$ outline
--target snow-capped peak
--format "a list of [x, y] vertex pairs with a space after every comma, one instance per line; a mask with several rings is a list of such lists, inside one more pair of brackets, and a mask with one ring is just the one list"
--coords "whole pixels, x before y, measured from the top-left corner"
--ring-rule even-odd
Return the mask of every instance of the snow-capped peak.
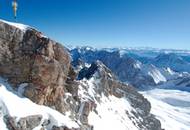
[[168, 81], [166, 79], [157, 68], [153, 65], [144, 65], [143, 72], [151, 76], [156, 84], [159, 84], [157, 83]]

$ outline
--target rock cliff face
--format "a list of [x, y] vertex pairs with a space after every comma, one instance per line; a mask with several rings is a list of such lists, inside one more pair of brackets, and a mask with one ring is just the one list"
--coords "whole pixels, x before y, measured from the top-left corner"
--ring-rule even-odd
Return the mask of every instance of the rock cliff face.
[[[127, 103], [131, 109], [125, 109], [125, 106], [121, 110], [125, 115], [117, 117], [123, 121], [125, 125], [125, 129], [129, 129], [128, 125], [125, 121], [131, 124], [131, 128], [142, 130], [161, 130], [160, 122], [151, 115], [150, 112], [151, 107], [149, 102], [131, 86], [120, 83], [106, 66], [102, 63], [98, 61], [94, 63], [88, 68], [84, 68], [77, 74], [71, 64], [70, 54], [68, 53], [67, 49], [62, 46], [58, 43], [42, 35], [43, 34], [34, 29], [29, 27], [22, 29], [16, 26], [6, 22], [0, 21], [0, 76], [8, 81], [16, 92], [17, 91], [37, 104], [48, 106], [64, 114], [68, 112], [71, 113], [69, 117], [79, 125], [79, 128], [73, 128], [73, 130], [93, 130], [93, 129], [97, 130], [100, 125], [94, 124], [93, 118], [97, 116], [103, 118], [99, 109], [104, 101], [112, 103], [112, 99], [120, 101], [120, 99]], [[50, 127], [44, 127], [51, 123], [49, 119], [42, 124], [42, 115], [32, 115], [18, 119], [17, 118], [9, 116], [4, 116], [4, 121], [8, 129], [13, 130], [20, 130], [25, 129], [29, 130], [38, 127], [39, 129], [66, 130], [71, 130], [65, 126], [57, 126], [56, 123]], [[77, 75], [79, 80], [75, 80]], [[112, 106], [108, 109], [112, 110]], [[119, 108], [116, 112], [120, 112]], [[110, 125], [107, 119], [108, 124], [104, 125]]]
[[66, 49], [62, 46], [54, 41], [50, 40], [51, 39], [45, 37], [39, 32], [29, 27], [27, 30], [22, 30], [13, 26], [11, 26], [6, 23], [0, 22], [0, 75], [5, 78], [7, 78], [9, 82], [17, 89], [18, 85], [24, 83], [28, 83], [25, 87], [24, 95], [29, 98], [36, 103], [41, 104], [47, 105], [56, 109], [64, 113], [64, 104], [63, 98], [65, 91], [65, 83], [68, 77], [67, 77], [70, 70], [70, 57]]

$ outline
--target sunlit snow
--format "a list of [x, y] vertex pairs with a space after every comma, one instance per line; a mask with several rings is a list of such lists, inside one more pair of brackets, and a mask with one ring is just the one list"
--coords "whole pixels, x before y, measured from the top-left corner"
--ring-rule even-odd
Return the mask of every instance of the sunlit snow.
[[167, 130], [190, 130], [190, 93], [188, 92], [176, 90], [175, 90], [156, 89], [152, 90], [143, 92], [142, 93], [151, 103], [152, 108], [151, 111], [152, 114], [156, 115], [156, 119], [157, 118], [161, 121], [162, 127], [163, 128]]
[[94, 126], [94, 130], [138, 130], [137, 126], [134, 125], [132, 121], [126, 114], [127, 110], [129, 113], [132, 109], [130, 105], [125, 98], [117, 98], [114, 96], [110, 96], [108, 97], [102, 96], [101, 101], [101, 103], [98, 103], [97, 106], [97, 113], [95, 112], [91, 112], [88, 119], [89, 119], [89, 124], [93, 125]]
[[[94, 77], [97, 77], [95, 76], [88, 80], [84, 79], [80, 82], [84, 84], [84, 86], [89, 86], [86, 88], [81, 87], [83, 86], [79, 86], [79, 89], [78, 94], [81, 99], [87, 99], [95, 101], [96, 105], [95, 110], [91, 112], [90, 113], [88, 118], [90, 126], [91, 125], [93, 125], [94, 130], [139, 130], [139, 128], [135, 125], [135, 121], [141, 119], [136, 119], [136, 117], [133, 117], [133, 119], [129, 119], [129, 117], [127, 114], [127, 113], [131, 115], [129, 116], [133, 116], [133, 114], [131, 112], [132, 110], [135, 111], [134, 108], [132, 108], [130, 104], [127, 100], [126, 98], [118, 98], [114, 96], [105, 96], [103, 93], [100, 95], [94, 91], [97, 89], [98, 85], [97, 85], [100, 81]], [[97, 98], [99, 99], [97, 102]]]
[[6, 84], [1, 81], [0, 84], [0, 108], [1, 106], [0, 115], [0, 122], [1, 130], [7, 130], [4, 128], [6, 128], [4, 123], [3, 120], [3, 116], [7, 115], [7, 114], [13, 117], [17, 117], [19, 120], [19, 118], [28, 116], [33, 115], [38, 115], [38, 114], [43, 116], [43, 120], [48, 119], [49, 119], [51, 123], [46, 127], [46, 129], [50, 129], [53, 125], [62, 126], [66, 126], [70, 128], [74, 127], [75, 128], [79, 127], [78, 124], [77, 124], [69, 118], [69, 115], [64, 115], [55, 110], [52, 109], [48, 107], [42, 105], [38, 105], [34, 103], [30, 100], [26, 98], [22, 98], [16, 95], [12, 92], [5, 87], [7, 87]]
[[30, 27], [28, 26], [23, 24], [11, 22], [5, 21], [1, 19], [0, 20], [0, 21], [15, 27], [21, 29], [19, 30], [25, 31]]

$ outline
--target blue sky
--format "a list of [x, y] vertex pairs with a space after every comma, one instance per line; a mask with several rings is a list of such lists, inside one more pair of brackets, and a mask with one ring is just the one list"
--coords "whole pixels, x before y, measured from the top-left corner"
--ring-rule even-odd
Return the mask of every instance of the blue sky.
[[[67, 45], [88, 45], [96, 47], [146, 47], [163, 48], [186, 49], [190, 49], [190, 0], [18, 0], [18, 22], [24, 23], [35, 27], [53, 39]], [[0, 0], [0, 18], [6, 20], [13, 21], [12, 13], [11, 0]]]

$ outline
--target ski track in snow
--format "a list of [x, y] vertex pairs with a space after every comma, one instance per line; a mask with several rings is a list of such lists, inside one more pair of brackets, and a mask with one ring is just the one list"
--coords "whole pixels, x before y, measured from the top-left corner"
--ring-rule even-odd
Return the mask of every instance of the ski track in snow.
[[153, 90], [141, 92], [151, 103], [152, 109], [151, 108], [151, 113], [155, 115], [157, 119], [158, 119], [161, 121], [162, 127], [163, 128], [167, 130], [190, 130], [190, 93], [188, 92], [177, 90], [171, 90], [159, 89], [155, 89]]

